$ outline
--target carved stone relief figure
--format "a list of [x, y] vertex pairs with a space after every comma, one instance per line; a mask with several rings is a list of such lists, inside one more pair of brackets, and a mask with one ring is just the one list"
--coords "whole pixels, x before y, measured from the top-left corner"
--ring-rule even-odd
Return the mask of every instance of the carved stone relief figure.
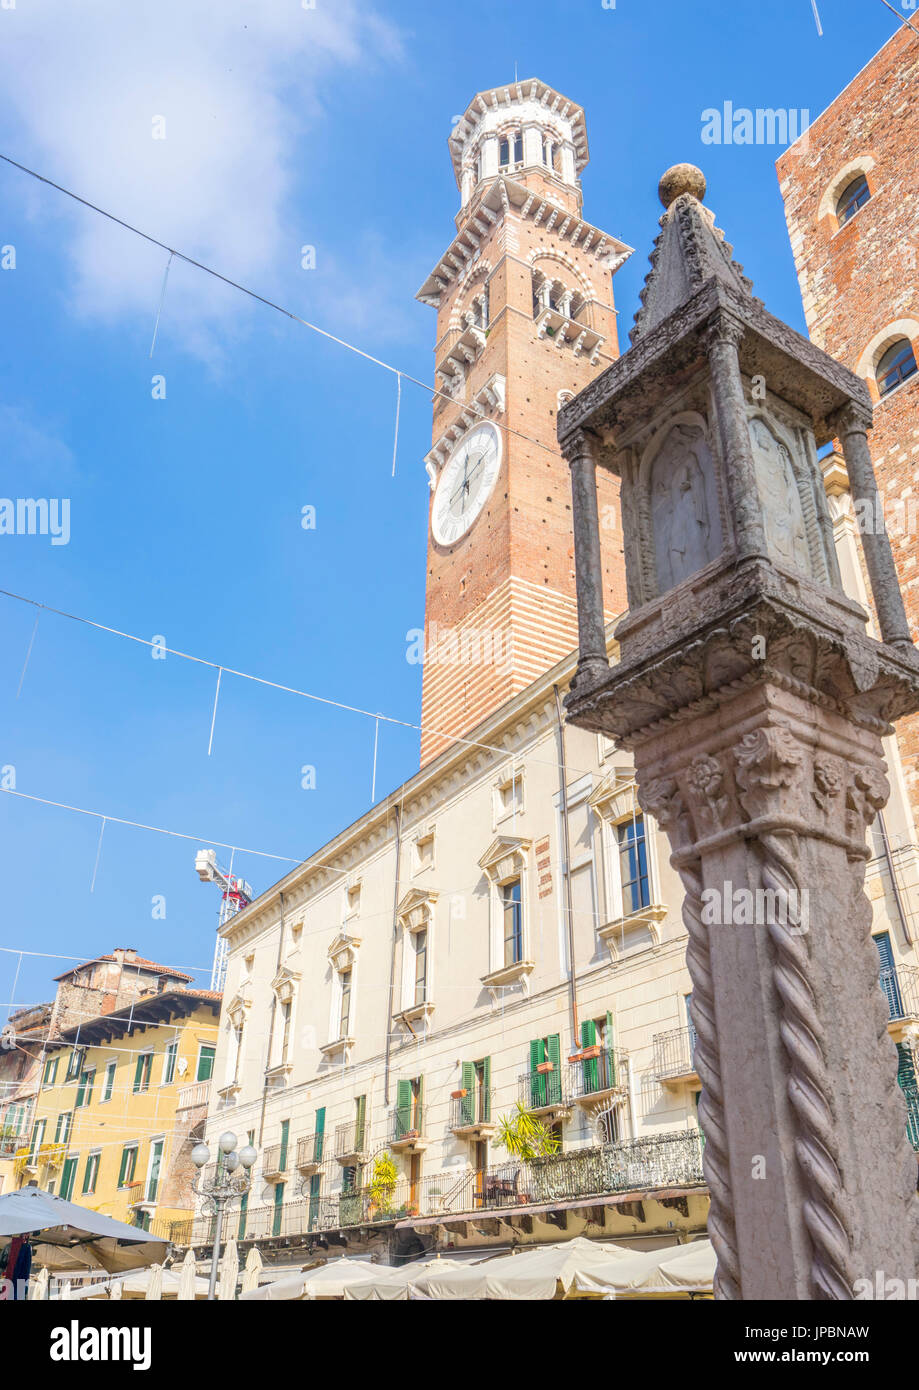
[[788, 449], [759, 418], [750, 421], [750, 433], [758, 487], [763, 510], [767, 544], [778, 560], [812, 575], [812, 567], [800, 495]]
[[712, 456], [702, 428], [696, 424], [680, 423], [672, 428], [654, 460], [649, 482], [658, 592], [664, 593], [718, 557], [723, 546]]

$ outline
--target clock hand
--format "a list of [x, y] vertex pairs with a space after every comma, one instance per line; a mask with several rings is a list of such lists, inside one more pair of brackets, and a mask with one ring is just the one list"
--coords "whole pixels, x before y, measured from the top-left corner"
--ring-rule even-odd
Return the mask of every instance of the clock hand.
[[468, 453], [464, 459], [464, 469], [462, 481], [450, 498], [450, 506], [454, 502], [459, 494], [466, 489], [467, 485], [468, 457]]

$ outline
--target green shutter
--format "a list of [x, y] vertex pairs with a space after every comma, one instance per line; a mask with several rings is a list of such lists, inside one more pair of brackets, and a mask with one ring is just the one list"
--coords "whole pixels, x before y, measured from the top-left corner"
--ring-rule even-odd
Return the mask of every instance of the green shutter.
[[363, 1150], [364, 1144], [366, 1121], [366, 1095], [362, 1095], [356, 1098], [355, 1109], [355, 1149], [358, 1153]]
[[144, 1063], [144, 1055], [140, 1054], [137, 1058], [133, 1088], [134, 1093], [138, 1093], [141, 1088]]
[[274, 1209], [272, 1227], [272, 1233], [275, 1237], [281, 1234], [283, 1203], [285, 1188], [285, 1184], [280, 1183], [275, 1186], [274, 1195]]
[[[599, 1088], [599, 1071], [597, 1058], [586, 1059], [582, 1064], [584, 1094], [594, 1094]], [[581, 1047], [586, 1048], [596, 1045], [596, 1026], [594, 1020], [583, 1020], [581, 1024]]]
[[313, 1158], [315, 1162], [321, 1162], [323, 1157], [326, 1107], [317, 1109], [315, 1117], [314, 1149]]
[[118, 1184], [119, 1188], [124, 1186], [129, 1149], [123, 1148], [119, 1172]]
[[290, 1121], [287, 1119], [281, 1122], [280, 1151], [280, 1171], [286, 1171], [288, 1154]]
[[63, 1165], [60, 1191], [59, 1195], [65, 1200], [70, 1200], [73, 1190], [76, 1168], [78, 1160], [75, 1156], [67, 1159]]
[[460, 1102], [460, 1123], [464, 1126], [468, 1126], [475, 1122], [475, 1068], [472, 1062], [463, 1062], [461, 1070], [461, 1087], [466, 1093]]
[[914, 1149], [919, 1149], [919, 1091], [912, 1052], [907, 1044], [897, 1043], [898, 1061], [898, 1082], [903, 1092], [907, 1109], [907, 1134]]
[[310, 1176], [309, 1183], [308, 1230], [312, 1230], [318, 1218], [321, 1178], [321, 1173]]
[[397, 1084], [396, 1123], [396, 1132], [395, 1137], [399, 1139], [405, 1136], [411, 1129], [412, 1111], [412, 1094], [411, 1083], [406, 1080], [400, 1080]]
[[560, 1034], [549, 1035], [547, 1042], [547, 1055], [546, 1060], [552, 1063], [553, 1070], [546, 1076], [547, 1086], [547, 1102], [554, 1105], [562, 1102], [561, 1049]]
[[528, 1102], [531, 1108], [539, 1108], [545, 1105], [545, 1077], [537, 1071], [538, 1066], [545, 1060], [543, 1039], [538, 1038], [530, 1041], [529, 1048], [529, 1097]]
[[611, 1087], [616, 1086], [616, 1070], [614, 1040], [614, 1028], [612, 1012], [607, 1011], [605, 1033], [607, 1056], [607, 1084]]
[[489, 1123], [491, 1119], [491, 1058], [488, 1056], [482, 1059], [483, 1071], [484, 1103], [484, 1120]]

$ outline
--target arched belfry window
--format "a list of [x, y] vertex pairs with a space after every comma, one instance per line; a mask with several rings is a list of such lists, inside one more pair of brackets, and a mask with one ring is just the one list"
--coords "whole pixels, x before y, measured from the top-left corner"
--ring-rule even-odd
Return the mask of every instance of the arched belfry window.
[[848, 183], [837, 200], [836, 211], [838, 224], [841, 228], [871, 197], [869, 186], [865, 175], [860, 173]]
[[511, 132], [499, 139], [499, 167], [503, 169], [508, 167], [511, 163], [518, 164], [523, 163], [523, 138], [521, 132]]
[[918, 371], [913, 346], [907, 338], [901, 338], [894, 342], [879, 359], [875, 372], [875, 376], [879, 392], [882, 398]]

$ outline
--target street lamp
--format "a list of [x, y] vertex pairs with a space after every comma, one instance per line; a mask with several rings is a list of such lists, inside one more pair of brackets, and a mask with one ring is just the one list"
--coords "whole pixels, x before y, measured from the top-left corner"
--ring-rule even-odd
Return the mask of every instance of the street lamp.
[[198, 1171], [198, 1177], [192, 1181], [193, 1190], [203, 1198], [202, 1211], [216, 1214], [216, 1223], [213, 1244], [208, 1296], [209, 1301], [215, 1299], [224, 1210], [233, 1199], [248, 1192], [251, 1184], [251, 1170], [258, 1157], [256, 1149], [248, 1143], [237, 1151], [237, 1135], [227, 1130], [218, 1139], [218, 1160], [212, 1176], [206, 1176], [204, 1171], [211, 1158], [210, 1149], [205, 1142], [198, 1143], [192, 1148], [191, 1159]]

